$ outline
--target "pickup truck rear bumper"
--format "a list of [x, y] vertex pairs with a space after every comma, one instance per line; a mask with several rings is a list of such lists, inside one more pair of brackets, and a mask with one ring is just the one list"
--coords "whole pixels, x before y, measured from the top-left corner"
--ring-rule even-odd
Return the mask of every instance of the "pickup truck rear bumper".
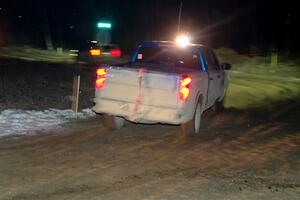
[[146, 105], [140, 104], [134, 113], [135, 104], [133, 103], [121, 101], [117, 101], [109, 99], [105, 99], [101, 98], [102, 99], [94, 98], [95, 106], [91, 109], [97, 113], [104, 113], [117, 116], [123, 117], [128, 120], [133, 122], [142, 123], [159, 123], [176, 124], [180, 124], [188, 121], [189, 118], [186, 112], [184, 115], [181, 109], [175, 108], [170, 108], [150, 105]]

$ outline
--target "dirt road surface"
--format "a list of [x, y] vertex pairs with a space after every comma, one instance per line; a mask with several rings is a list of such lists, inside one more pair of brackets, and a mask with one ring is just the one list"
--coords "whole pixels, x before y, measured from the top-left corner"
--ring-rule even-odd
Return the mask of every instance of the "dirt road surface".
[[243, 111], [231, 109], [219, 114], [208, 112], [203, 120], [201, 134], [184, 140], [180, 139], [180, 130], [179, 126], [159, 125], [139, 125], [128, 123], [124, 129], [111, 131], [103, 127], [100, 116], [87, 120], [64, 125], [63, 131], [42, 133], [19, 137], [0, 139], [0, 199], [41, 199], [45, 200], [70, 199], [76, 200], [91, 199], [220, 199], [228, 200], [243, 199], [300, 199], [300, 148], [299, 101], [278, 103], [278, 107], [267, 111], [262, 108], [260, 109]]

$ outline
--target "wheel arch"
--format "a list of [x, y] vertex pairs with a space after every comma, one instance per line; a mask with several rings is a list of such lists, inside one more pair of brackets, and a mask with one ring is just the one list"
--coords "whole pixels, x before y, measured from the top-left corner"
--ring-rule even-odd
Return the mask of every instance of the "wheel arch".
[[204, 100], [203, 98], [204, 98], [202, 93], [198, 92], [198, 93], [195, 100], [194, 105], [194, 111], [196, 108], [197, 103], [199, 103], [200, 101], [201, 105], [202, 108]]

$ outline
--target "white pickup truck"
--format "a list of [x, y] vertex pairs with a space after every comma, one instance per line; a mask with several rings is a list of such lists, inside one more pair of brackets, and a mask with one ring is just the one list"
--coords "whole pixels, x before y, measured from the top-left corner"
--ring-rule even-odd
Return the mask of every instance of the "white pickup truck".
[[94, 101], [96, 105], [92, 108], [94, 112], [104, 114], [104, 124], [112, 128], [121, 128], [124, 123], [124, 119], [138, 123], [161, 123], [181, 125], [182, 129], [185, 134], [199, 133], [201, 118], [203, 112], [213, 106], [221, 107], [225, 96], [228, 82], [228, 76], [225, 70], [230, 69], [232, 65], [225, 63], [220, 65], [213, 51], [209, 48], [202, 45], [191, 44], [185, 47], [181, 47], [172, 42], [143, 42], [137, 49], [132, 58], [130, 63], [117, 66], [102, 66], [97, 69], [96, 89]]

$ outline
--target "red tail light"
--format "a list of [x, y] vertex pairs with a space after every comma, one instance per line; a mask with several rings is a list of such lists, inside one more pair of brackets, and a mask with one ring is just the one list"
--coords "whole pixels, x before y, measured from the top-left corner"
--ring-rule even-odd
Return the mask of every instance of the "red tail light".
[[106, 83], [106, 68], [98, 68], [96, 72], [97, 76], [96, 82], [95, 84], [95, 88], [96, 90], [100, 90], [104, 88]]
[[100, 49], [93, 49], [89, 50], [90, 55], [93, 56], [100, 56], [101, 54], [101, 53]]
[[110, 55], [113, 56], [120, 57], [121, 55], [121, 50], [117, 49], [114, 49], [110, 51]]
[[190, 85], [192, 81], [192, 79], [191, 78], [187, 76], [183, 76], [180, 81], [179, 86], [179, 98], [181, 101], [185, 101], [188, 97], [190, 93]]

